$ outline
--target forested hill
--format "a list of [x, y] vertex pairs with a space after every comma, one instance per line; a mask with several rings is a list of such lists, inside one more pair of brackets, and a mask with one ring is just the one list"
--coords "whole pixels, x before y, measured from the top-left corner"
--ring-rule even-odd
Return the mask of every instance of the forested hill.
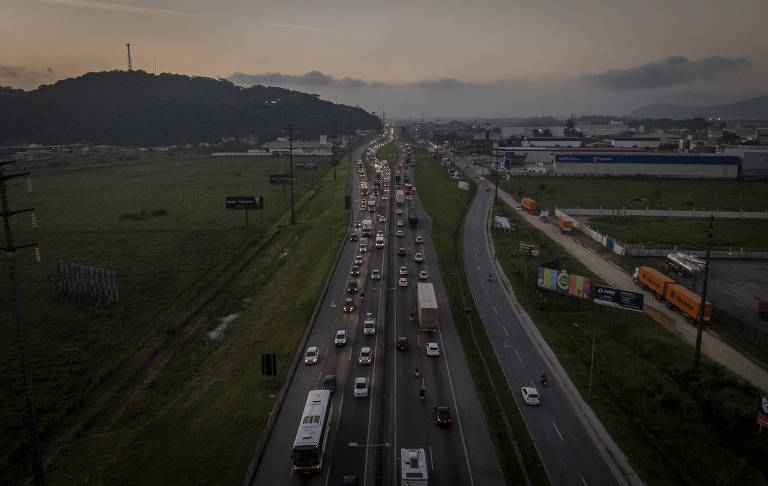
[[224, 80], [169, 74], [154, 75], [143, 71], [112, 71], [86, 74], [80, 77], [68, 79], [27, 92], [0, 87], [0, 142], [54, 144], [85, 142], [102, 144], [147, 146], [219, 141], [224, 136], [244, 136], [252, 134], [264, 141], [288, 134], [283, 128], [290, 123], [298, 128], [298, 137], [308, 139], [331, 133], [334, 127], [337, 134], [353, 133], [356, 129], [380, 128], [380, 120], [362, 109], [321, 100], [312, 95], [280, 88], [258, 86], [243, 88]]

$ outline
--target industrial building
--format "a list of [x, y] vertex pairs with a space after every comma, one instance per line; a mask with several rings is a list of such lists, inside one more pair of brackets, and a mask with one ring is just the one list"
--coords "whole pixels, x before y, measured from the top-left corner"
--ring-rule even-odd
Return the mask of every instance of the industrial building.
[[[292, 146], [293, 156], [299, 156], [306, 155], [317, 156], [332, 155], [332, 144], [327, 141], [327, 136], [321, 134], [319, 142], [293, 141]], [[290, 149], [289, 139], [285, 138], [281, 138], [276, 141], [263, 144], [262, 148], [274, 156], [289, 155]], [[342, 148], [337, 148], [337, 151], [343, 152], [343, 145]]]
[[730, 155], [651, 153], [557, 153], [554, 157], [553, 171], [556, 175], [601, 176], [648, 176], [698, 178], [725, 178], [734, 179], [739, 177], [740, 161], [739, 157]]
[[649, 148], [654, 149], [659, 147], [661, 143], [661, 138], [657, 136], [658, 137], [612, 137], [611, 142], [612, 146], [616, 148]]

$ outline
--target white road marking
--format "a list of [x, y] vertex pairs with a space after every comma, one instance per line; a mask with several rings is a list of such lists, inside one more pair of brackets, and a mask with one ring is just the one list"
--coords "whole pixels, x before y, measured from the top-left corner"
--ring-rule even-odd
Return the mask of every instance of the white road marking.
[[332, 300], [331, 305], [332, 308], [335, 308], [336, 306], [335, 302], [336, 301]]
[[588, 486], [588, 484], [584, 478], [583, 476], [579, 475], [579, 477], [581, 481], [584, 486]]
[[552, 424], [555, 430], [560, 438], [561, 441], [564, 442], [564, 439], [557, 426], [553, 419], [552, 422]]
[[500, 314], [499, 313], [495, 306], [492, 306], [493, 309], [496, 314]]
[[486, 290], [487, 297], [491, 298], [489, 297], [491, 297], [489, 292], [490, 291]]
[[503, 329], [506, 335], [509, 336], [509, 333], [506, 327], [504, 326], [502, 326]]
[[515, 350], [515, 354], [516, 354], [520, 362], [522, 363], [522, 361], [523, 361], [521, 356], [517, 350]]
[[434, 471], [434, 462], [432, 448], [431, 443], [429, 446], [430, 456], [431, 470]]

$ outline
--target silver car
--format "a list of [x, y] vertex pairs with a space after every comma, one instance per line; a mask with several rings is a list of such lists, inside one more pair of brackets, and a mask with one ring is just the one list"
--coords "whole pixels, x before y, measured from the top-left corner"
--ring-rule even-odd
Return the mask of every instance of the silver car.
[[354, 383], [354, 398], [364, 398], [368, 397], [369, 389], [368, 378], [364, 377], [356, 377]]

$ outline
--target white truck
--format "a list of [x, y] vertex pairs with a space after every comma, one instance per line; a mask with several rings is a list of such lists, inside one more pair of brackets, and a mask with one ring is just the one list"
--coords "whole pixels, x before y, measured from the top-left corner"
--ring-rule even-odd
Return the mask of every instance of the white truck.
[[401, 456], [401, 477], [400, 486], [427, 486], [429, 481], [425, 450], [423, 448], [417, 449], [410, 449], [402, 448], [400, 452]]
[[372, 231], [373, 223], [371, 219], [363, 219], [361, 224], [362, 228], [362, 236], [371, 236]]
[[405, 195], [403, 190], [398, 189], [396, 192], [396, 196], [395, 200], [397, 205], [403, 205], [405, 201]]
[[423, 283], [419, 282], [417, 288], [417, 294], [418, 316], [420, 330], [425, 331], [436, 331], [438, 327], [438, 308], [432, 283]]
[[367, 205], [369, 213], [370, 212], [376, 212], [376, 201], [374, 198], [370, 198], [368, 201]]

